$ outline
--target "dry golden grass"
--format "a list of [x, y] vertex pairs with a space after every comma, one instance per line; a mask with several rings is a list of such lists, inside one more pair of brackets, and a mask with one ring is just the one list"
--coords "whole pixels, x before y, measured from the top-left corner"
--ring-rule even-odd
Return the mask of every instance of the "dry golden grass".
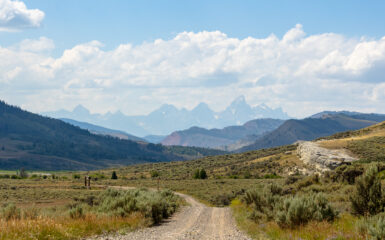
[[348, 145], [348, 140], [344, 139], [337, 139], [333, 140], [330, 140], [320, 141], [319, 140], [318, 145], [324, 148], [335, 150], [333, 149], [342, 149], [347, 147]]
[[3, 220], [0, 220], [0, 240], [16, 240], [21, 239], [26, 240], [45, 239], [49, 240], [56, 239], [64, 240], [69, 239], [78, 239], [89, 236], [110, 232], [114, 232], [119, 230], [130, 231], [148, 225], [148, 224], [142, 214], [138, 213], [135, 213], [130, 216], [125, 218], [105, 216], [97, 216], [89, 214], [84, 217], [86, 218], [76, 219], [72, 219], [68, 217], [48, 218], [50, 217], [39, 217], [36, 219], [16, 219], [7, 221]]
[[385, 129], [381, 127], [383, 127], [384, 123], [382, 123], [366, 128], [369, 130], [367, 131], [363, 131], [363, 133], [355, 136], [351, 136], [339, 139], [335, 139], [318, 141], [318, 144], [322, 147], [329, 149], [340, 149], [348, 147], [349, 141], [355, 141], [368, 139], [374, 137], [384, 137], [385, 135]]

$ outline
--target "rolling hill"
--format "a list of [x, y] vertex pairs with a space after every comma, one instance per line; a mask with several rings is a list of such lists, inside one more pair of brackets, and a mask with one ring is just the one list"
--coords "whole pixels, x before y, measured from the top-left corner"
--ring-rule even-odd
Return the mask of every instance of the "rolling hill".
[[115, 130], [95, 125], [85, 122], [81, 122], [71, 119], [63, 118], [59, 120], [61, 120], [72, 125], [85, 129], [95, 134], [111, 136], [112, 137], [116, 137], [122, 139], [136, 141], [141, 142], [145, 142], [147, 141], [143, 139], [127, 133], [123, 131]]
[[32, 170], [86, 170], [95, 169], [132, 164], [136, 163], [153, 162], [173, 161], [190, 159], [207, 155], [213, 155], [223, 153], [219, 151], [197, 148], [168, 147], [147, 143], [121, 139], [113, 137], [92, 134], [88, 131], [59, 120], [45, 117], [25, 111], [17, 107], [8, 105], [0, 100], [0, 169], [18, 169], [22, 167]]
[[223, 147], [229, 145], [234, 144], [242, 139], [255, 137], [256, 138], [267, 132], [274, 130], [280, 126], [284, 121], [277, 119], [258, 119], [247, 122], [243, 125], [239, 126], [232, 126], [226, 127], [222, 129], [206, 129], [197, 127], [193, 127], [189, 129], [181, 131], [177, 131], [166, 137], [161, 143], [164, 145], [169, 145], [192, 146], [202, 147], [215, 148]]
[[327, 114], [316, 118], [308, 118], [300, 120], [288, 120], [275, 130], [258, 139], [252, 144], [235, 151], [238, 152], [242, 152], [285, 145], [294, 143], [299, 140], [314, 140], [314, 139], [330, 135], [340, 132], [351, 130], [361, 129], [385, 120], [385, 115], [375, 114], [354, 114], [350, 115], [340, 114]]

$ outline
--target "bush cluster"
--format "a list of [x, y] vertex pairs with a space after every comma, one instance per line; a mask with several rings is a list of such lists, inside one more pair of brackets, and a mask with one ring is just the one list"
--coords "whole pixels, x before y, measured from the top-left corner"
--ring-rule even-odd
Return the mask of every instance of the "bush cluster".
[[383, 194], [382, 189], [381, 180], [378, 174], [379, 172], [379, 165], [372, 165], [363, 175], [357, 178], [356, 183], [356, 190], [350, 198], [352, 205], [353, 212], [358, 215], [375, 215], [383, 211], [385, 207], [385, 194]]
[[278, 206], [278, 210], [276, 216], [276, 220], [279, 225], [283, 227], [288, 227], [293, 228], [297, 226], [304, 225], [311, 221], [332, 221], [338, 216], [338, 212], [331, 207], [328, 202], [324, 195], [320, 194], [316, 194], [312, 193], [307, 195], [301, 196], [295, 196], [291, 198], [287, 198]]
[[283, 190], [279, 185], [271, 184], [263, 190], [255, 190], [247, 192], [243, 198], [243, 201], [248, 205], [253, 207], [253, 210], [250, 215], [249, 218], [255, 221], [258, 221], [262, 219], [269, 220], [274, 220], [282, 227], [288, 227], [293, 228], [298, 226], [307, 224], [310, 221], [332, 221], [338, 216], [338, 212], [331, 207], [325, 197], [321, 194], [315, 194], [313, 193], [300, 196], [296, 195], [292, 197], [282, 196]]
[[177, 210], [179, 198], [172, 192], [168, 190], [166, 190], [159, 192], [149, 191], [144, 189], [136, 190], [121, 191], [113, 189], [107, 189], [98, 199], [97, 208], [100, 213], [123, 217], [127, 216], [134, 212], [141, 212], [146, 218], [150, 218], [154, 224], [161, 222], [163, 218], [167, 218]]
[[203, 169], [197, 169], [194, 173], [193, 178], [196, 179], [207, 179], [207, 174], [205, 170], [206, 169], [201, 168]]

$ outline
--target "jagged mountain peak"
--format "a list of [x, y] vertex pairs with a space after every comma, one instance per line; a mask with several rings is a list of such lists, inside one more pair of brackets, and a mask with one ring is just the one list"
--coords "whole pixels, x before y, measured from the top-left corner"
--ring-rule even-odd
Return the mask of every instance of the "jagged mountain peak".
[[83, 114], [88, 114], [90, 113], [88, 109], [82, 105], [80, 104], [76, 106], [73, 110], [74, 113]]
[[239, 96], [231, 102], [230, 106], [232, 107], [239, 106], [245, 106], [245, 105], [249, 106], [247, 102], [246, 101], [245, 96], [241, 95], [242, 96]]

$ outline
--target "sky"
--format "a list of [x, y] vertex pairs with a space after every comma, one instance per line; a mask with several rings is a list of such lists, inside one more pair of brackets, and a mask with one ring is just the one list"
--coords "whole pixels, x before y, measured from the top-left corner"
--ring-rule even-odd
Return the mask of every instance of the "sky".
[[328, 0], [318, 1], [283, 0], [279, 1], [184, 1], [142, 0], [138, 1], [58, 0], [34, 0], [22, 1], [0, 0], [0, 99], [34, 112], [42, 112], [60, 109], [71, 109], [80, 103], [93, 112], [102, 113], [119, 110], [128, 115], [146, 114], [166, 103], [190, 109], [202, 102], [208, 103], [211, 108], [218, 111], [224, 108], [237, 97], [243, 94], [250, 105], [266, 104], [271, 107], [281, 107], [292, 117], [304, 117], [323, 110], [346, 110], [385, 113], [385, 11], [385, 1]]

